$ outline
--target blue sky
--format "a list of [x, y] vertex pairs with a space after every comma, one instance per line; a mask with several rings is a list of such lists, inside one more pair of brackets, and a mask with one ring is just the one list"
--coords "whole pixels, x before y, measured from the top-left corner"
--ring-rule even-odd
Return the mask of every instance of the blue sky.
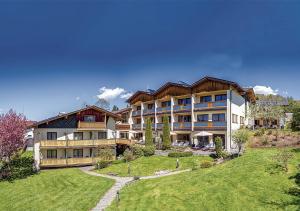
[[204, 76], [209, 75], [235, 81], [244, 86], [265, 86], [260, 90], [292, 96], [300, 100], [299, 89], [296, 85], [300, 77], [300, 2], [292, 1], [143, 1], [50, 1], [42, 0], [0, 1], [0, 112], [5, 112], [11, 108], [26, 114], [29, 119], [38, 120], [55, 115], [61, 111], [68, 111], [81, 106], [83, 102], [94, 103], [103, 91], [105, 96], [109, 96], [112, 105], [125, 106], [122, 96], [140, 89], [150, 88], [155, 89], [167, 81], [184, 81], [191, 83]]

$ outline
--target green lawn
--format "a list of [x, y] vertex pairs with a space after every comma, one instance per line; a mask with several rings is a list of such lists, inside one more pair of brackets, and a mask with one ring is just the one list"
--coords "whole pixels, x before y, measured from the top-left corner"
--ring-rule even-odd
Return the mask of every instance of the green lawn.
[[[131, 175], [134, 176], [145, 176], [154, 175], [156, 171], [165, 170], [175, 170], [176, 168], [176, 158], [173, 158], [161, 156], [153, 156], [149, 157], [142, 157], [130, 162]], [[118, 164], [114, 164], [106, 168], [98, 170], [95, 170], [99, 173], [105, 174], [110, 173], [115, 173], [119, 175], [117, 176], [128, 176], [128, 164], [126, 163], [122, 163]], [[193, 167], [193, 163], [195, 163], [199, 165], [202, 161], [207, 160], [211, 160], [213, 159], [207, 156], [206, 157], [202, 156], [193, 156], [191, 157], [187, 157], [179, 158], [180, 168], [178, 169], [186, 169], [191, 168]]]
[[[245, 155], [223, 164], [207, 169], [201, 169], [177, 175], [150, 180], [139, 181], [123, 189], [120, 196], [121, 200], [118, 206], [118, 210], [248, 210], [299, 210], [300, 206], [297, 202], [296, 198], [290, 195], [286, 194], [286, 190], [290, 187], [294, 185], [294, 181], [288, 177], [295, 175], [296, 164], [300, 162], [300, 151], [295, 153], [295, 158], [291, 161], [289, 173], [277, 172], [272, 171], [274, 168], [274, 161], [272, 158], [276, 151], [275, 149], [257, 149], [255, 150], [248, 150]], [[116, 210], [116, 202], [108, 210]]]
[[34, 210], [52, 210], [71, 210], [73, 211], [78, 210], [87, 211], [94, 207], [104, 193], [114, 184], [113, 180], [96, 177], [85, 174], [78, 169], [62, 169], [58, 170], [51, 170], [43, 171], [39, 174], [21, 180], [17, 180], [11, 183], [9, 182], [0, 182], [0, 210], [10, 211], [27, 210], [25, 211]]

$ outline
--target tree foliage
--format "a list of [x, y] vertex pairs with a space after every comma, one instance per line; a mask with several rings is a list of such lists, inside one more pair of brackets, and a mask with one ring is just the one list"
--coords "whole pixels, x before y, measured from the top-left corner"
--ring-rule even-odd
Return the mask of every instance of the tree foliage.
[[248, 130], [244, 129], [239, 129], [241, 130], [238, 130], [234, 132], [232, 137], [234, 142], [237, 144], [238, 148], [238, 153], [239, 155], [243, 147], [248, 141], [250, 137], [250, 134]]
[[221, 158], [223, 153], [221, 152], [223, 152], [222, 145], [222, 138], [218, 136], [219, 137], [216, 137], [214, 141], [215, 145], [216, 156], [219, 158]]
[[300, 131], [300, 105], [296, 105], [293, 109], [293, 116], [291, 124], [291, 129], [295, 131]]
[[152, 123], [149, 117], [148, 119], [147, 117], [146, 121], [146, 125], [145, 140], [145, 145], [148, 146], [152, 146], [154, 145], [153, 141], [152, 132]]
[[22, 114], [17, 114], [15, 111], [11, 110], [8, 113], [0, 115], [0, 160], [6, 160], [10, 161], [11, 157], [16, 154], [17, 154], [19, 150], [23, 148], [25, 143], [24, 136], [25, 138], [26, 129], [27, 125], [26, 124], [26, 117]]
[[170, 129], [169, 120], [167, 116], [164, 116], [163, 119], [163, 134], [162, 147], [164, 150], [172, 148], [171, 147], [171, 142], [170, 133]]
[[118, 111], [119, 110], [118, 106], [114, 105], [112, 109], [112, 111]]

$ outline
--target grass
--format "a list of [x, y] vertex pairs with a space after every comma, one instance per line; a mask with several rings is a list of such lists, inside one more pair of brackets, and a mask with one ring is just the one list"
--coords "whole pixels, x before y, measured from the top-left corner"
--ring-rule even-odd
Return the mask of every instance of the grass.
[[299, 200], [292, 196], [287, 194], [286, 191], [295, 184], [290, 177], [296, 174], [296, 166], [300, 161], [300, 151], [294, 151], [295, 156], [290, 163], [290, 171], [286, 173], [279, 171], [274, 171], [275, 162], [273, 156], [277, 153], [277, 149], [249, 149], [245, 155], [220, 165], [207, 169], [201, 169], [177, 175], [149, 180], [139, 181], [123, 189], [120, 194], [121, 198], [117, 209], [115, 201], [108, 210], [208, 210], [300, 210]]
[[[176, 168], [176, 158], [173, 158], [161, 156], [152, 156], [150, 157], [142, 157], [135, 160], [131, 162], [130, 163], [131, 176], [145, 176], [154, 175], [156, 171], [165, 170], [175, 170]], [[205, 156], [207, 157], [201, 156], [193, 156], [191, 157], [185, 157], [179, 158], [180, 168], [178, 169], [182, 170], [185, 169], [192, 168], [194, 164], [200, 165], [201, 161], [208, 160], [212, 160], [212, 158]], [[117, 176], [128, 176], [128, 164], [126, 163], [122, 163], [118, 164], [114, 164], [106, 168], [98, 170], [95, 170], [99, 173], [105, 174], [110, 173], [114, 173], [119, 175]]]
[[86, 174], [77, 169], [61, 169], [59, 170], [51, 170], [43, 171], [37, 175], [32, 176], [25, 179], [19, 180], [12, 182], [0, 182], [0, 210], [12, 210], [16, 211], [21, 210], [53, 210], [57, 211], [70, 210], [74, 211], [77, 210], [89, 210], [94, 207], [105, 192], [114, 184], [113, 180], [98, 177], [94, 177]]

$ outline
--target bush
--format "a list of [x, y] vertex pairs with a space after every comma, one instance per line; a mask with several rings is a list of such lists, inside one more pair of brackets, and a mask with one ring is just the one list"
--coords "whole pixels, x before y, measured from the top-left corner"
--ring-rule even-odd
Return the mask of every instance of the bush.
[[123, 154], [124, 158], [124, 159], [126, 162], [130, 162], [130, 161], [134, 160], [133, 152], [127, 148], [124, 152]]
[[103, 160], [101, 160], [97, 162], [96, 165], [96, 169], [102, 169], [108, 167], [111, 163], [111, 161]]
[[268, 143], [268, 137], [264, 135], [264, 136], [261, 137], [261, 144], [264, 146], [268, 145], [269, 141]]
[[223, 150], [222, 147], [222, 139], [220, 137], [216, 137], [214, 141], [215, 143], [215, 147], [216, 155], [219, 159], [220, 157], [221, 159]]
[[153, 146], [147, 146], [143, 148], [143, 150], [144, 156], [149, 157], [147, 156], [151, 156], [155, 154], [155, 147]]
[[178, 157], [176, 158], [181, 157], [189, 157], [193, 156], [193, 153], [191, 152], [183, 152], [178, 151], [174, 152], [170, 152], [168, 155], [168, 157]]
[[267, 135], [272, 135], [272, 130], [267, 130], [267, 134], [266, 132]]
[[202, 161], [200, 165], [201, 168], [209, 168], [213, 166], [213, 162], [209, 161]]
[[262, 129], [259, 129], [255, 131], [254, 136], [261, 136], [265, 134], [265, 128], [260, 128]]
[[3, 162], [0, 165], [0, 180], [9, 180], [20, 179], [25, 178], [36, 173], [36, 170], [34, 166], [34, 159], [32, 153], [23, 153], [25, 154], [15, 156], [10, 162], [11, 163]]
[[132, 151], [135, 158], [138, 158], [144, 156], [143, 147], [137, 145], [133, 145], [135, 146], [132, 146]]
[[96, 152], [96, 157], [100, 157], [101, 160], [105, 160], [110, 161], [115, 159], [115, 149], [109, 146], [101, 146], [103, 147], [99, 147]]

